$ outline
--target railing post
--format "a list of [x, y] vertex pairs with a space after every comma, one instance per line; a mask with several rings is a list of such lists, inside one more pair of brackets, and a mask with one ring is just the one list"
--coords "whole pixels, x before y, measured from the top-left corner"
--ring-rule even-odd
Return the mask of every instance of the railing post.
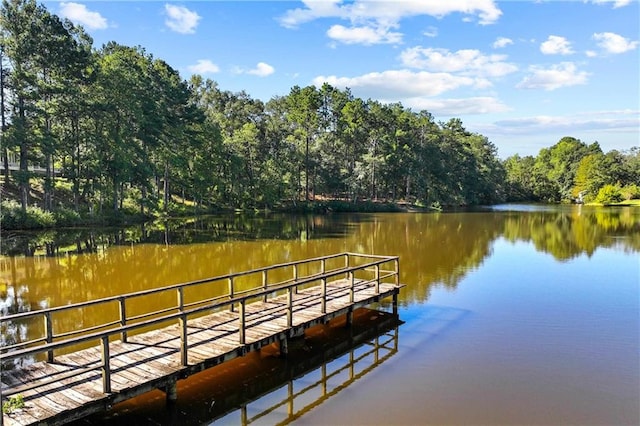
[[293, 325], [293, 292], [291, 287], [289, 287], [287, 291], [287, 325], [290, 329]]
[[[293, 267], [293, 279], [295, 283], [298, 279], [298, 264], [294, 264]], [[298, 286], [296, 285], [294, 289], [294, 290], [297, 295], [298, 290]]]
[[[262, 286], [265, 291], [268, 289], [268, 284], [267, 271], [265, 268], [262, 273]], [[263, 297], [263, 300], [266, 304], [267, 300], [267, 294], [265, 293]]]
[[179, 319], [181, 349], [180, 347], [181, 355], [181, 366], [188, 366], [188, 338], [187, 321], [186, 314], [182, 314]]
[[[53, 327], [51, 315], [51, 312], [44, 312], [44, 322], [45, 336], [47, 344], [52, 343], [53, 339]], [[52, 363], [54, 359], [53, 350], [49, 350], [47, 353], [47, 361]]]
[[107, 335], [101, 337], [101, 346], [102, 366], [101, 371], [102, 369], [103, 393], [111, 393], [111, 380], [110, 359], [109, 336]]
[[[345, 269], [348, 269], [350, 265], [349, 253], [345, 253]], [[349, 279], [350, 278], [352, 274], [351, 272], [347, 272], [347, 279]]]
[[354, 303], [355, 282], [355, 276], [352, 270], [350, 273], [350, 288], [349, 299], [350, 303]]
[[[125, 327], [127, 323], [126, 315], [125, 298], [121, 296], [118, 300], [119, 305], [120, 319], [120, 325], [121, 327]], [[121, 336], [121, 341], [124, 343], [128, 342], [127, 341], [127, 331], [122, 331]]]
[[246, 344], [245, 325], [245, 309], [246, 299], [242, 299], [240, 302], [239, 313], [239, 343], [242, 345]]
[[325, 274], [326, 270], [326, 259], [323, 258], [321, 261], [321, 274]]
[[179, 312], [183, 312], [184, 308], [184, 287], [178, 287], [177, 290], [177, 303]]
[[395, 258], [394, 262], [395, 266], [395, 285], [398, 286], [400, 285], [400, 273], [399, 258]]
[[375, 267], [375, 290], [376, 294], [379, 294], [380, 292], [380, 265], [378, 262]]
[[[232, 299], [234, 298], [234, 281], [233, 276], [230, 276], [228, 279], [229, 293], [229, 298]], [[235, 308], [233, 303], [231, 303], [230, 306], [230, 311], [233, 312], [235, 311]]]
[[327, 280], [324, 276], [321, 280], [321, 313], [324, 314], [326, 313], [327, 291]]

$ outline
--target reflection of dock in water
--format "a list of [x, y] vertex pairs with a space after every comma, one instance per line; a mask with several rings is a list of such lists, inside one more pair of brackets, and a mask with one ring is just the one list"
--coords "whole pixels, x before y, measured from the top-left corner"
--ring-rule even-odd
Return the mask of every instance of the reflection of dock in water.
[[291, 342], [286, 360], [278, 356], [278, 350], [276, 346], [262, 348], [262, 353], [252, 353], [208, 370], [179, 383], [178, 392], [180, 396], [174, 404], [167, 407], [162, 392], [156, 391], [144, 396], [115, 406], [112, 412], [87, 419], [83, 424], [170, 424], [175, 425], [218, 424], [287, 424], [302, 416], [307, 412], [337, 394], [396, 354], [398, 349], [398, 329], [401, 322], [395, 314], [362, 308], [354, 312], [352, 325], [345, 328], [345, 317], [337, 318], [326, 325], [320, 325], [308, 330], [304, 337]]
[[[312, 362], [323, 360], [318, 367], [303, 370], [305, 364], [299, 364], [301, 371], [288, 381], [279, 388], [271, 391], [257, 400], [243, 404], [240, 410], [240, 423], [244, 425], [265, 420], [270, 417], [275, 417], [270, 424], [283, 424], [294, 420], [329, 398], [338, 393], [394, 355], [398, 349], [398, 320], [394, 317], [388, 317], [386, 323], [388, 330], [384, 331], [381, 327], [372, 328], [326, 351], [322, 356], [315, 357]], [[260, 408], [263, 400], [268, 401], [272, 395], [277, 401], [267, 408]], [[235, 424], [235, 419], [231, 419]]]

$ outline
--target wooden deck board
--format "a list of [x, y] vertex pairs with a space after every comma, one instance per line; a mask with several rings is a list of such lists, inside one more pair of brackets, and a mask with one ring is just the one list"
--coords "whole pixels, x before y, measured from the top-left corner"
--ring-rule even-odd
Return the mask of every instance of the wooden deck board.
[[[175, 322], [162, 328], [128, 336], [127, 342], [116, 340], [110, 342], [111, 394], [102, 393], [102, 375], [100, 369], [94, 369], [101, 366], [101, 348], [97, 346], [66, 354], [56, 355], [54, 363], [39, 362], [19, 370], [2, 372], [3, 388], [32, 383], [76, 370], [78, 374], [23, 392], [27, 408], [3, 416], [4, 426], [33, 424], [53, 419], [52, 424], [64, 424], [66, 416], [77, 418], [84, 412], [95, 412], [98, 408], [148, 391], [151, 382], [159, 385], [192, 374], [200, 369], [200, 365], [209, 366], [240, 355], [246, 351], [258, 349], [263, 345], [285, 337], [290, 329], [287, 324], [288, 294], [278, 294], [265, 302], [261, 300], [245, 305], [245, 346], [240, 343], [238, 306], [233, 313], [228, 308], [191, 319], [187, 323], [187, 365], [181, 365], [181, 353], [180, 326]], [[304, 328], [326, 321], [339, 313], [347, 312], [354, 304], [374, 302], [381, 298], [397, 294], [399, 286], [381, 283], [378, 295], [373, 284], [356, 281], [353, 298], [351, 302], [351, 282], [346, 279], [327, 283], [325, 313], [321, 309], [322, 291], [320, 285], [301, 289], [293, 295], [293, 327]]]

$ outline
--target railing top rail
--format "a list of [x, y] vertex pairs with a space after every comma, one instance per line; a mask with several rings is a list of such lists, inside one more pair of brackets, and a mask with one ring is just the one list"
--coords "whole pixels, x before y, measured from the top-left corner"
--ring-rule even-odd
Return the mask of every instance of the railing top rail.
[[340, 253], [304, 259], [256, 268], [251, 270], [200, 279], [181, 283], [173, 284], [161, 287], [102, 298], [76, 303], [60, 306], [40, 309], [32, 311], [8, 315], [0, 318], [0, 322], [5, 322], [72, 309], [77, 309], [117, 301], [121, 299], [130, 299], [177, 289], [181, 287], [185, 288], [201, 284], [229, 279], [258, 273], [266, 271], [284, 268], [296, 265], [300, 265], [345, 256], [379, 258], [393, 258], [393, 256], [382, 256], [343, 252]]
[[[83, 343], [89, 341], [127, 332], [165, 322], [185, 316], [193, 315], [202, 312], [223, 307], [232, 304], [240, 303], [247, 300], [261, 297], [270, 294], [323, 279], [360, 270], [395, 259], [393, 255], [364, 264], [343, 268], [303, 278], [293, 282], [281, 284], [267, 289], [256, 287], [255, 291], [228, 299], [219, 301], [207, 306], [198, 307], [162, 316], [155, 318], [102, 331], [92, 333], [72, 338], [11, 351], [0, 355], [0, 361], [18, 358]], [[24, 343], [29, 346], [29, 341]], [[155, 312], [149, 312], [151, 316]]]
[[399, 256], [380, 255], [370, 254], [366, 254], [351, 252], [346, 252], [341, 254], [346, 255], [353, 257], [360, 257], [378, 259], [384, 259], [387, 261], [398, 259], [399, 259]]

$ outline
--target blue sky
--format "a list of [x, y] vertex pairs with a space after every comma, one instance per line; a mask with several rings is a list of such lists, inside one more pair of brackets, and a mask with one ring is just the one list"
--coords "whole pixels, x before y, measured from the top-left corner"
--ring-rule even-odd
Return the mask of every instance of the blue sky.
[[320, 0], [316, 1], [111, 1], [43, 2], [50, 11], [84, 26], [98, 48], [109, 40], [131, 46], [139, 45], [177, 69], [186, 80], [193, 72], [216, 81], [222, 90], [245, 91], [251, 96], [266, 101], [275, 96], [288, 94], [292, 86], [328, 83], [341, 88], [349, 87], [357, 97], [400, 103], [417, 111], [427, 109], [439, 122], [458, 116], [468, 130], [486, 135], [498, 148], [499, 156], [536, 155], [540, 149], [554, 144], [564, 136], [574, 136], [588, 143], [598, 141], [605, 152], [614, 149], [622, 150], [640, 145], [640, 13], [638, 0], [508, 1], [477, 0], [358, 0], [352, 1]]

